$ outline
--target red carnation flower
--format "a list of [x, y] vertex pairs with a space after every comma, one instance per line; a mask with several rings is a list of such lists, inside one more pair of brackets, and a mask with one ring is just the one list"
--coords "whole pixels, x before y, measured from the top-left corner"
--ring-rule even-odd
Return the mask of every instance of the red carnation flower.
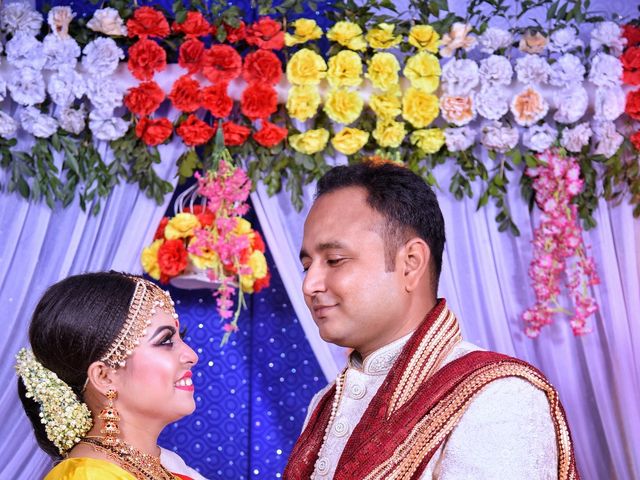
[[141, 138], [146, 145], [155, 146], [164, 142], [171, 136], [173, 129], [173, 125], [167, 118], [151, 119], [147, 117], [142, 117], [136, 126], [135, 132], [138, 138]]
[[277, 93], [273, 87], [260, 83], [255, 83], [250, 85], [243, 91], [241, 99], [241, 110], [244, 115], [253, 120], [266, 118], [277, 110]]
[[154, 36], [163, 38], [170, 34], [169, 25], [162, 13], [149, 6], [143, 6], [135, 10], [133, 15], [127, 22], [128, 37], [133, 37], [137, 36], [143, 38], [150, 36]]
[[262, 17], [259, 21], [254, 23], [247, 29], [246, 38], [247, 43], [248, 43], [262, 49], [267, 49], [278, 50], [284, 48], [284, 33], [282, 30], [281, 24], [268, 17]]
[[202, 59], [205, 51], [205, 44], [201, 41], [195, 38], [189, 38], [180, 46], [178, 62], [181, 67], [186, 69], [190, 74], [194, 74], [200, 71]]
[[259, 144], [265, 147], [270, 148], [278, 144], [285, 139], [288, 133], [287, 128], [280, 127], [263, 119], [261, 129], [253, 134], [254, 140]]
[[174, 22], [172, 26], [173, 31], [177, 33], [182, 33], [187, 36], [197, 37], [202, 36], [207, 36], [210, 32], [211, 26], [201, 13], [196, 11], [189, 11], [184, 22], [180, 23]]
[[242, 126], [230, 121], [224, 122], [222, 126], [223, 128], [224, 144], [227, 146], [237, 146], [242, 145], [246, 141], [252, 131], [249, 128]]
[[183, 75], [174, 83], [171, 91], [169, 97], [175, 107], [176, 108], [184, 112], [192, 112], [198, 109], [201, 103], [201, 94], [199, 82], [188, 75]]
[[214, 45], [204, 53], [202, 61], [202, 71], [206, 78], [213, 83], [223, 82], [227, 82], [236, 78], [240, 75], [242, 67], [242, 60], [239, 54], [233, 47], [226, 45]]
[[209, 141], [214, 134], [215, 130], [210, 126], [192, 114], [184, 121], [180, 125], [176, 130], [187, 146], [195, 146], [203, 144]]
[[275, 85], [279, 82], [282, 75], [282, 65], [276, 54], [268, 50], [259, 50], [249, 54], [245, 57], [242, 76], [248, 83], [259, 82], [265, 83], [271, 85]]
[[623, 66], [623, 80], [625, 84], [636, 85], [640, 84], [640, 47], [630, 47], [632, 48], [627, 48], [621, 57], [621, 61]]
[[251, 238], [251, 249], [254, 250], [258, 250], [262, 252], [263, 254], [265, 251], [265, 245], [262, 237], [258, 231], [254, 230], [253, 234]]
[[636, 90], [628, 92], [626, 101], [625, 112], [632, 118], [636, 120], [640, 120], [640, 90]]
[[640, 43], [640, 28], [634, 25], [628, 24], [623, 26], [623, 35], [627, 40], [627, 47], [631, 47], [636, 46]]
[[167, 223], [168, 225], [169, 218], [165, 216], [161, 220], [154, 235], [153, 241], [164, 238], [164, 233]]
[[141, 116], [148, 116], [157, 110], [162, 102], [165, 98], [165, 93], [155, 81], [144, 82], [137, 86], [130, 88], [124, 98], [124, 102], [128, 109], [135, 114]]
[[262, 290], [270, 285], [271, 274], [268, 270], [267, 273], [263, 278], [255, 280], [253, 286], [254, 293], [256, 293]]
[[173, 277], [179, 275], [186, 268], [188, 260], [188, 254], [183, 242], [181, 239], [175, 239], [173, 240], [167, 240], [158, 248], [158, 263], [161, 273], [169, 277]]
[[640, 131], [638, 131], [631, 135], [630, 140], [636, 150], [640, 151]]
[[151, 40], [143, 38], [129, 48], [129, 54], [128, 67], [134, 77], [140, 80], [151, 80], [155, 72], [163, 71], [166, 67], [166, 51], [157, 44]]
[[221, 82], [215, 85], [206, 87], [202, 91], [201, 102], [203, 107], [210, 111], [213, 116], [220, 118], [225, 118], [231, 113], [233, 106], [233, 101], [227, 92], [228, 83]]
[[215, 214], [207, 208], [202, 205], [194, 205], [192, 209], [188, 207], [186, 207], [182, 210], [186, 213], [193, 213], [198, 219], [202, 227], [206, 227], [212, 225], [215, 219]]
[[242, 40], [246, 38], [246, 26], [244, 22], [240, 21], [238, 27], [233, 27], [226, 23], [222, 23], [225, 29], [227, 34], [226, 36], [226, 40], [231, 43], [235, 43]]

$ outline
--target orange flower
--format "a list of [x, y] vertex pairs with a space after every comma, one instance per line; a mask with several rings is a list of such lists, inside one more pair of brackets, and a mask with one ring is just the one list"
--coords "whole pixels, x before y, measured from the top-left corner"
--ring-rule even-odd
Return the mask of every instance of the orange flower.
[[511, 110], [517, 123], [523, 126], [528, 126], [532, 125], [545, 116], [548, 110], [548, 105], [540, 93], [530, 86], [514, 97], [511, 103]]
[[443, 118], [449, 122], [459, 126], [467, 125], [475, 116], [475, 110], [472, 98], [469, 96], [450, 96], [446, 95], [440, 98], [440, 106]]

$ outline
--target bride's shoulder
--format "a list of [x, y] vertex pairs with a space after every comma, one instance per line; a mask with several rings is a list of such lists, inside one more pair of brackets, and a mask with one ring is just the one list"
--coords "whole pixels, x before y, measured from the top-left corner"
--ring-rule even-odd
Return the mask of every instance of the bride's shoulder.
[[105, 460], [85, 457], [77, 457], [66, 459], [57, 464], [47, 475], [44, 480], [92, 480], [96, 479], [107, 480], [135, 480], [135, 477], [111, 462]]

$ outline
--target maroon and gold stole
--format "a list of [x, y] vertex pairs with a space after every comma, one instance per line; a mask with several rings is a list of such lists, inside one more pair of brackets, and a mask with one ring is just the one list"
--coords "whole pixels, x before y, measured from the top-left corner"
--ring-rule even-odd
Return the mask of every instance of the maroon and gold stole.
[[[483, 387], [495, 380], [507, 377], [520, 377], [546, 393], [555, 429], [558, 452], [558, 480], [579, 479], [569, 428], [556, 391], [541, 372], [525, 362], [493, 352], [479, 351], [472, 352], [439, 368], [442, 361], [461, 338], [456, 318], [446, 306], [445, 300], [441, 298], [407, 343], [349, 439], [340, 458], [334, 478], [343, 480], [368, 479], [418, 479], [431, 458], [455, 427], [470, 404]], [[283, 476], [288, 480], [309, 479], [312, 475], [329, 422], [335, 391], [334, 385], [322, 398], [293, 449]]]

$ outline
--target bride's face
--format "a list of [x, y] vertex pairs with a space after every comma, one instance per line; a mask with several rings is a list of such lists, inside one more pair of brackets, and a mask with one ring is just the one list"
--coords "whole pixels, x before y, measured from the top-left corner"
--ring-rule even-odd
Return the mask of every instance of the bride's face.
[[117, 382], [118, 399], [115, 403], [123, 422], [151, 421], [167, 424], [193, 412], [195, 408], [194, 387], [191, 377], [191, 368], [198, 360], [198, 355], [181, 339], [178, 321], [164, 311], [158, 311], [151, 319], [147, 332], [126, 362], [126, 367], [119, 370]]

